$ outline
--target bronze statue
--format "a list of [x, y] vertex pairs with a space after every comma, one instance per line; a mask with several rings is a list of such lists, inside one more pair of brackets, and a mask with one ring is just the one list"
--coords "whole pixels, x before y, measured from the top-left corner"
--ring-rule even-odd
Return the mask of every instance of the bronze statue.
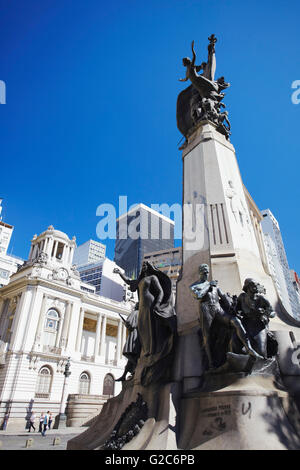
[[[202, 62], [200, 66], [196, 65], [196, 56], [193, 40], [191, 45], [192, 51], [192, 60], [188, 57], [183, 58], [182, 62], [186, 69], [186, 74], [185, 78], [179, 80], [183, 82], [190, 80], [192, 85], [178, 95], [177, 106], [177, 125], [180, 130], [186, 138], [192, 130], [195, 124], [201, 121], [208, 120], [212, 122], [216, 125], [216, 129], [228, 139], [230, 134], [230, 124], [227, 111], [220, 113], [220, 107], [226, 107], [221, 102], [225, 95], [222, 91], [230, 86], [225, 80], [223, 76], [215, 80], [216, 61], [215, 54], [215, 45], [217, 40], [214, 34], [209, 37], [208, 54], [208, 58], [207, 62]], [[203, 73], [199, 74], [200, 70]]]
[[217, 285], [217, 281], [208, 281], [209, 267], [206, 263], [199, 266], [199, 280], [190, 286], [193, 297], [199, 301], [199, 310], [202, 335], [204, 348], [207, 356], [209, 369], [216, 367], [214, 359], [215, 354], [218, 354], [216, 343], [218, 339], [213, 342], [211, 334], [213, 323], [216, 325], [215, 331], [220, 331], [221, 325], [233, 330], [245, 349], [246, 353], [256, 359], [263, 359], [263, 357], [252, 347], [245, 328], [239, 318], [232, 314], [232, 300], [229, 295], [225, 295]]
[[275, 355], [277, 351], [277, 342], [272, 334], [269, 330], [268, 326], [270, 319], [275, 317], [275, 313], [270, 303], [264, 295], [265, 293], [265, 288], [258, 282], [251, 278], [247, 278], [244, 283], [243, 287], [243, 291], [239, 296], [237, 300], [236, 311], [248, 335], [252, 347], [257, 353], [265, 358], [270, 357]]
[[148, 262], [144, 262], [140, 274], [136, 280], [132, 280], [123, 275], [119, 270], [115, 270], [129, 286], [132, 291], [138, 291], [139, 305], [137, 328], [139, 339], [141, 346], [140, 361], [142, 361], [143, 369], [141, 376], [142, 386], [159, 380], [166, 379], [170, 368], [174, 346], [174, 342], [176, 335], [176, 316], [173, 304], [172, 287], [171, 281], [167, 275], [157, 269]]
[[[123, 373], [121, 377], [115, 380], [118, 381], [126, 381], [127, 372], [131, 374], [130, 379], [134, 378], [133, 377], [134, 373], [141, 350], [141, 346], [137, 329], [138, 323], [139, 304], [137, 302], [134, 308], [125, 321], [122, 316], [122, 319], [129, 332], [123, 349], [123, 354], [128, 360]], [[116, 267], [114, 271], [120, 274], [119, 270], [118, 271]]]

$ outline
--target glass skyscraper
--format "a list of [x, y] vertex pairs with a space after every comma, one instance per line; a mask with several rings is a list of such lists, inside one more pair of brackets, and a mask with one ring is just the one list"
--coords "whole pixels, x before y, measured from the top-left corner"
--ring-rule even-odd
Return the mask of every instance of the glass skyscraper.
[[139, 274], [144, 256], [147, 253], [162, 250], [166, 250], [174, 247], [174, 221], [143, 204], [139, 204], [117, 219], [116, 236], [115, 253], [114, 262], [125, 270], [126, 275], [131, 278], [136, 278]]

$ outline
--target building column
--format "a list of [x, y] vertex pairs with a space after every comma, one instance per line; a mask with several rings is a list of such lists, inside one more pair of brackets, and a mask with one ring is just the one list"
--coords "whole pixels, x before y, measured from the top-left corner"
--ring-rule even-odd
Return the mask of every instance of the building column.
[[105, 314], [103, 315], [102, 326], [101, 335], [100, 352], [100, 356], [103, 358], [105, 358], [106, 349], [105, 351], [106, 343], [106, 328], [107, 318]]
[[78, 327], [76, 343], [76, 351], [80, 353], [82, 334], [83, 328], [84, 314], [84, 310], [81, 306], [80, 311], [79, 322]]
[[41, 349], [42, 343], [42, 339], [44, 324], [45, 320], [46, 304], [48, 297], [45, 293], [43, 296], [41, 308], [35, 338], [33, 348], [33, 350], [37, 350]]
[[2, 310], [0, 316], [0, 338], [3, 342], [4, 335], [6, 330], [5, 327], [7, 316], [7, 314], [10, 302], [10, 299], [5, 299], [4, 301], [3, 299]]
[[121, 353], [122, 347], [121, 349], [122, 343], [121, 345], [122, 337], [122, 322], [123, 321], [119, 320], [118, 325], [117, 341], [116, 354], [116, 360], [117, 364], [118, 364], [121, 358]]
[[61, 348], [66, 349], [67, 346], [68, 336], [69, 325], [70, 321], [71, 313], [73, 305], [71, 302], [68, 302], [66, 307], [66, 311], [64, 317], [60, 342], [60, 346]]
[[12, 332], [9, 349], [13, 351], [18, 342], [19, 344], [19, 339], [20, 335], [24, 335], [23, 334], [22, 328], [19, 328], [20, 324], [20, 322], [25, 319], [23, 318], [22, 317], [22, 311], [24, 304], [26, 307], [26, 304], [28, 297], [32, 295], [31, 289], [27, 289], [23, 291], [18, 300], [11, 328]]
[[62, 335], [62, 331], [64, 323], [66, 313], [68, 304], [65, 309], [65, 310], [64, 314], [62, 314], [60, 319], [59, 324], [58, 330], [56, 336], [55, 347], [58, 348], [59, 348], [60, 344], [60, 342]]
[[31, 244], [30, 253], [29, 251], [28, 260], [30, 260], [31, 259], [33, 250], [33, 244]]
[[126, 335], [127, 329], [124, 323], [122, 321], [122, 345], [121, 356], [122, 358], [122, 354], [124, 346], [126, 342]]
[[58, 245], [58, 241], [56, 241], [58, 240], [54, 241], [54, 244], [53, 257], [56, 258], [56, 253]]
[[49, 237], [48, 238], [48, 242], [46, 252], [48, 255], [49, 260], [51, 258], [51, 254], [53, 246], [53, 238]]
[[96, 362], [99, 355], [99, 346], [100, 340], [101, 328], [102, 318], [100, 314], [98, 314], [97, 317], [96, 335], [95, 337], [94, 356], [94, 361]]

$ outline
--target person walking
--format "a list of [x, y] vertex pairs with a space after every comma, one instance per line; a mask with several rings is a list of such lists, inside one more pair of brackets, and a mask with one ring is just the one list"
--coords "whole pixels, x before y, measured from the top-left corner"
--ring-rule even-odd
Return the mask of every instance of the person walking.
[[32, 412], [29, 420], [29, 428], [28, 432], [31, 432], [31, 429], [32, 427], [35, 432], [35, 427], [34, 425], [36, 417], [34, 412]]
[[9, 416], [9, 415], [7, 412], [4, 417], [3, 425], [2, 426], [2, 430], [4, 430], [5, 431], [7, 427]]
[[44, 417], [43, 426], [42, 436], [44, 437], [46, 433], [47, 428], [49, 420], [49, 410], [45, 415]]
[[51, 411], [49, 414], [48, 424], [48, 428], [50, 431], [51, 427], [51, 426], [53, 419]]
[[39, 431], [41, 434], [43, 430], [44, 414], [44, 413], [42, 412], [39, 419]]

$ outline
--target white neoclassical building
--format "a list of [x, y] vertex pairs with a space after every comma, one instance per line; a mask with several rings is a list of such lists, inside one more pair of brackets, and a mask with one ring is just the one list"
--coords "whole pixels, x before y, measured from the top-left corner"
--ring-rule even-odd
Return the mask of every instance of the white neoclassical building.
[[[63, 401], [63, 409], [67, 403], [67, 425], [79, 425], [98, 412], [108, 395], [113, 395], [119, 392], [121, 385], [114, 380], [121, 375], [125, 364], [122, 351], [126, 338], [126, 329], [120, 315], [124, 318], [130, 313], [131, 304], [111, 300], [95, 294], [94, 287], [81, 281], [78, 273], [72, 263], [73, 253], [76, 246], [75, 237], [71, 240], [66, 234], [50, 226], [46, 231], [32, 239], [29, 258], [11, 278], [9, 284], [0, 289], [0, 427], [6, 412], [9, 416], [8, 429], [24, 429], [27, 417], [33, 410], [38, 417], [41, 412], [51, 411], [57, 417]], [[64, 373], [66, 362], [69, 357], [71, 374], [67, 381], [66, 389], [63, 398]]]

